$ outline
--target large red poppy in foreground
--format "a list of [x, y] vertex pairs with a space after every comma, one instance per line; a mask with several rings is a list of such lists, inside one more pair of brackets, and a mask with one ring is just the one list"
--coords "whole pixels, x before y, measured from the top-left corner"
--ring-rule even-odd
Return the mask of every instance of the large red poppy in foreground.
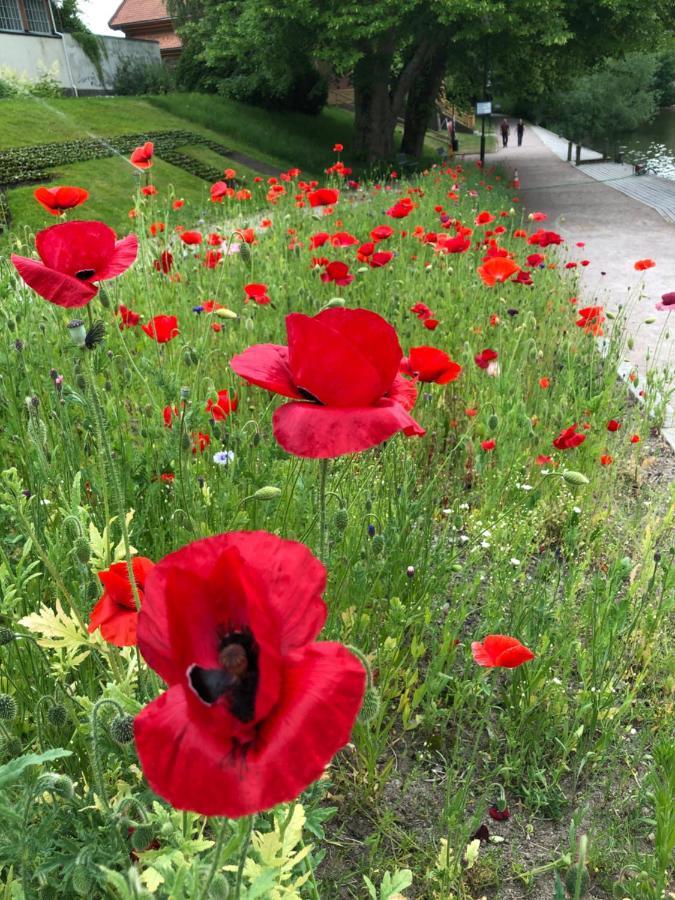
[[11, 259], [22, 279], [43, 298], [57, 305], [68, 308], [83, 307], [99, 292], [95, 282], [112, 279], [126, 271], [135, 261], [138, 251], [138, 238], [132, 234], [118, 241], [115, 232], [101, 221], [74, 221], [52, 226], [36, 234], [36, 246], [41, 262], [12, 254]]
[[136, 745], [143, 770], [152, 788], [175, 807], [213, 816], [241, 817], [294, 799], [321, 774], [335, 753], [348, 742], [365, 690], [365, 672], [360, 662], [340, 643], [314, 641], [324, 623], [327, 611], [321, 596], [326, 584], [326, 570], [304, 545], [263, 532], [236, 532], [196, 541], [158, 562], [148, 579], [138, 625], [138, 646], [146, 661], [168, 684], [170, 689], [144, 708], [135, 720]]
[[273, 420], [275, 438], [288, 452], [302, 457], [329, 458], [370, 449], [402, 430], [406, 435], [423, 435], [424, 431], [408, 413], [416, 399], [416, 387], [397, 373], [403, 355], [394, 328], [377, 314], [365, 309], [331, 308], [312, 317], [294, 313], [286, 317], [288, 346], [264, 344], [251, 347], [230, 361], [234, 371], [249, 382], [293, 400], [276, 410]]

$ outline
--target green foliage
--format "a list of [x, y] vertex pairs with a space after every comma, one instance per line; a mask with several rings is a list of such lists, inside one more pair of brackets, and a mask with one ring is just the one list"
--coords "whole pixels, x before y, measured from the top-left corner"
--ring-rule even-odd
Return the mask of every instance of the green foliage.
[[657, 108], [656, 74], [659, 61], [655, 54], [631, 53], [620, 59], [611, 59], [591, 73], [580, 77], [571, 88], [553, 95], [550, 100], [550, 121], [555, 128], [572, 139], [603, 147], [609, 146], [613, 134], [633, 130], [654, 116]]
[[55, 20], [60, 31], [69, 33], [82, 49], [85, 54], [93, 64], [101, 83], [103, 84], [102, 57], [105, 52], [104, 46], [95, 34], [89, 29], [81, 18], [77, 0], [50, 0]]
[[38, 78], [34, 80], [13, 70], [8, 67], [0, 66], [0, 100], [25, 96], [30, 96], [40, 98], [49, 98], [60, 97], [63, 92], [60, 84], [52, 71], [44, 71]]
[[128, 57], [120, 63], [115, 73], [114, 88], [115, 94], [124, 96], [171, 93], [175, 88], [175, 76], [170, 68], [161, 63], [150, 63]]

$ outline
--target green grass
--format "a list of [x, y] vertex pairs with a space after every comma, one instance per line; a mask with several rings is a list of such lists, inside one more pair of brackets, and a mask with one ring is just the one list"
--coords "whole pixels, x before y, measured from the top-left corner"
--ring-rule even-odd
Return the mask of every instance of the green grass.
[[[89, 896], [138, 895], [126, 878], [157, 886], [157, 900], [200, 898], [213, 865], [234, 889], [234, 873], [248, 855], [244, 879], [253, 896], [268, 896], [282, 869], [261, 857], [262, 835], [275, 829], [303, 900], [366, 898], [365, 875], [379, 888], [390, 872], [404, 896], [428, 900], [555, 896], [555, 873], [564, 879], [583, 848], [595, 896], [649, 900], [663, 898], [673, 846], [672, 709], [664, 700], [672, 686], [672, 615], [675, 601], [674, 496], [664, 449], [651, 432], [659, 417], [657, 373], [646, 378], [644, 407], [634, 404], [615, 376], [623, 352], [620, 315], [603, 359], [592, 336], [575, 325], [578, 282], [563, 252], [545, 249], [547, 266], [533, 270], [534, 288], [510, 281], [487, 288], [476, 272], [486, 253], [477, 239], [464, 253], [445, 256], [417, 238], [416, 228], [436, 233], [451, 184], [460, 184], [452, 216], [472, 228], [478, 210], [491, 210], [505, 229], [497, 243], [523, 266], [531, 248], [516, 232], [537, 227], [511, 208], [513, 192], [491, 172], [431, 172], [386, 192], [368, 184], [359, 194], [343, 193], [332, 218], [296, 206], [297, 183], [290, 184], [248, 255], [229, 255], [213, 270], [202, 266], [202, 251], [185, 251], [172, 229], [196, 223], [204, 205], [196, 192], [158, 240], [148, 237], [148, 224], [159, 219], [175, 173], [158, 165], [161, 199], [143, 205], [138, 220], [140, 258], [83, 310], [59, 309], [20, 284], [12, 265], [0, 259], [0, 414], [0, 692], [16, 701], [0, 703], [0, 766], [21, 754], [68, 749], [32, 772], [0, 769], [0, 883], [8, 897], [71, 897], [86, 874]], [[326, 564], [328, 617], [321, 637], [353, 645], [368, 656], [379, 697], [320, 781], [302, 795], [305, 828], [284, 807], [258, 815], [254, 846], [241, 843], [248, 823], [220, 821], [172, 810], [143, 779], [134, 745], [114, 742], [107, 725], [120, 708], [131, 716], [165, 688], [133, 649], [120, 650], [87, 633], [86, 624], [101, 591], [99, 571], [126, 557], [125, 540], [154, 562], [195, 540], [229, 531], [261, 529], [305, 544]], [[403, 353], [425, 344], [446, 351], [463, 369], [451, 384], [420, 383], [412, 415], [427, 431], [423, 437], [396, 435], [377, 447], [322, 464], [287, 453], [274, 438], [274, 412], [288, 400], [239, 379], [228, 363], [252, 344], [285, 344], [288, 312], [311, 314], [340, 303], [377, 312], [395, 328]], [[383, 269], [359, 264], [354, 248], [322, 247], [321, 255], [348, 263], [355, 279], [345, 286], [322, 282], [308, 241], [317, 231], [349, 231], [362, 242], [384, 221], [396, 230], [384, 245], [396, 254]], [[344, 364], [315, 351], [301, 357], [302, 373], [332, 391], [336, 384], [360, 385], [378, 355], [360, 340]], [[490, 634], [515, 635], [536, 655], [518, 669], [485, 669], [474, 663], [470, 645]], [[313, 745], [317, 726], [305, 713], [315, 702], [332, 712], [333, 692], [312, 681], [302, 710], [284, 720], [288, 767]], [[92, 192], [91, 206], [110, 222], [129, 205], [131, 186], [123, 169], [108, 168], [86, 185]], [[166, 345], [157, 345], [138, 327], [119, 330], [119, 303], [143, 316], [176, 315], [180, 333]], [[75, 347], [66, 324], [76, 316], [106, 323], [105, 342], [91, 351]], [[206, 403], [224, 388], [238, 393], [239, 408], [225, 421], [213, 422]], [[130, 828], [142, 824], [159, 848], [141, 853], [130, 877]], [[216, 626], [194, 649], [178, 630], [168, 640], [190, 653], [216, 654]], [[410, 187], [416, 206], [404, 221], [386, 217], [387, 207]], [[557, 450], [552, 440], [575, 421], [586, 438], [576, 449]], [[480, 824], [504, 842], [481, 844], [473, 867], [463, 860]], [[245, 303], [244, 285], [265, 282], [271, 304]], [[236, 319], [193, 312], [209, 298], [229, 307]], [[172, 279], [153, 268], [160, 247], [174, 253]], [[427, 302], [439, 324], [430, 332], [410, 310]], [[474, 357], [487, 347], [498, 352], [499, 369], [479, 369]], [[504, 792], [511, 818], [495, 822], [487, 811]], [[46, 713], [57, 703], [66, 709], [59, 726]], [[213, 462], [214, 452], [234, 454], [226, 467]], [[638, 274], [628, 302], [641, 302]], [[199, 771], [201, 747], [196, 743], [190, 763]], [[205, 591], [201, 570], [194, 574], [194, 591]], [[218, 758], [226, 766], [235, 752], [229, 745]], [[165, 407], [181, 410], [166, 428]], [[50, 613], [58, 604], [64, 614], [56, 627]], [[222, 859], [215, 858], [216, 838], [224, 838]], [[254, 611], [267, 596], [256, 587]], [[191, 580], [180, 600], [193, 601]], [[199, 706], [195, 720], [216, 714]], [[256, 865], [264, 880], [251, 887]]]

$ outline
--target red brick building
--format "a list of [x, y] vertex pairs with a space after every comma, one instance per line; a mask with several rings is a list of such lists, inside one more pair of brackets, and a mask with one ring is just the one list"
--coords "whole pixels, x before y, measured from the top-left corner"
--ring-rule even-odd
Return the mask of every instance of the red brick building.
[[50, 6], [49, 0], [0, 0], [0, 31], [5, 31], [13, 33], [28, 33], [42, 35], [52, 35], [56, 30]]
[[160, 52], [163, 62], [174, 65], [180, 55], [182, 47], [180, 39], [174, 30], [172, 20], [168, 14], [164, 0], [123, 0], [109, 22], [109, 28], [123, 31], [125, 37], [130, 38], [157, 41], [160, 46]]

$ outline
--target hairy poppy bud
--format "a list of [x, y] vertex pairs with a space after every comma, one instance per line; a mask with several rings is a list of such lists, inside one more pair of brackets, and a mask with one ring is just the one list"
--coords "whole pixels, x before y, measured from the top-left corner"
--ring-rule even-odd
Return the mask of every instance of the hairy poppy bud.
[[562, 478], [568, 483], [577, 486], [586, 485], [590, 483], [588, 478], [580, 472], [569, 470], [564, 470], [562, 473]]
[[143, 824], [135, 828], [131, 836], [131, 844], [134, 850], [141, 852], [147, 849], [152, 843], [155, 837], [154, 830], [151, 825]]
[[13, 697], [7, 694], [0, 694], [0, 720], [10, 721], [10, 720], [14, 719], [17, 713], [17, 704]]
[[86, 593], [86, 597], [88, 601], [93, 601], [98, 599], [100, 594], [100, 582], [95, 581], [91, 581], [87, 584]]
[[65, 706], [61, 704], [54, 704], [49, 707], [47, 714], [47, 719], [52, 726], [56, 728], [63, 728], [67, 721], [67, 712]]
[[37, 786], [40, 791], [53, 793], [71, 800], [74, 795], [74, 785], [71, 779], [64, 775], [53, 772], [48, 772], [41, 775], [38, 780]]
[[84, 897], [89, 896], [94, 880], [89, 867], [82, 864], [77, 864], [73, 870], [71, 881], [72, 887], [76, 895]]
[[119, 744], [123, 744], [131, 742], [134, 736], [133, 724], [134, 722], [134, 717], [127, 715], [118, 715], [110, 722], [109, 731], [112, 738]]
[[191, 446], [191, 439], [189, 434], [183, 433], [181, 437], [181, 448], [184, 450], [189, 450]]
[[490, 431], [494, 431], [498, 428], [499, 420], [496, 414], [492, 414], [488, 420], [488, 427]]
[[208, 895], [211, 900], [226, 900], [229, 896], [229, 887], [225, 876], [219, 873], [214, 876]]
[[273, 486], [264, 486], [256, 491], [253, 495], [254, 499], [265, 501], [278, 499], [281, 496], [282, 492], [280, 488]]
[[378, 555], [382, 554], [385, 548], [385, 540], [383, 534], [376, 534], [372, 540], [372, 544], [373, 552]]
[[8, 329], [8, 330], [12, 331], [16, 330], [16, 323], [13, 319], [9, 319], [6, 321], [6, 325]]
[[349, 521], [347, 509], [343, 508], [339, 508], [335, 514], [333, 520], [335, 528], [340, 531], [344, 531], [348, 526], [348, 521]]
[[83, 536], [79, 536], [74, 543], [74, 553], [79, 562], [85, 565], [89, 561], [91, 553], [90, 543]]
[[323, 308], [326, 309], [330, 308], [343, 307], [345, 306], [345, 300], [340, 297], [331, 298], [328, 302]]
[[5, 627], [0, 627], [0, 647], [10, 643], [15, 640], [15, 636], [13, 631], [9, 628]]
[[381, 705], [381, 701], [379, 693], [376, 688], [371, 686], [366, 689], [363, 700], [362, 706], [359, 715], [359, 720], [365, 723], [372, 721], [379, 713]]
[[0, 758], [9, 759], [15, 758], [21, 755], [23, 750], [20, 740], [14, 737], [9, 737], [0, 741]]
[[243, 240], [239, 245], [239, 255], [243, 262], [249, 267], [251, 263], [251, 253], [249, 245]]
[[220, 318], [227, 319], [237, 319], [238, 317], [236, 312], [228, 308], [221, 308], [214, 311], [214, 315]]

